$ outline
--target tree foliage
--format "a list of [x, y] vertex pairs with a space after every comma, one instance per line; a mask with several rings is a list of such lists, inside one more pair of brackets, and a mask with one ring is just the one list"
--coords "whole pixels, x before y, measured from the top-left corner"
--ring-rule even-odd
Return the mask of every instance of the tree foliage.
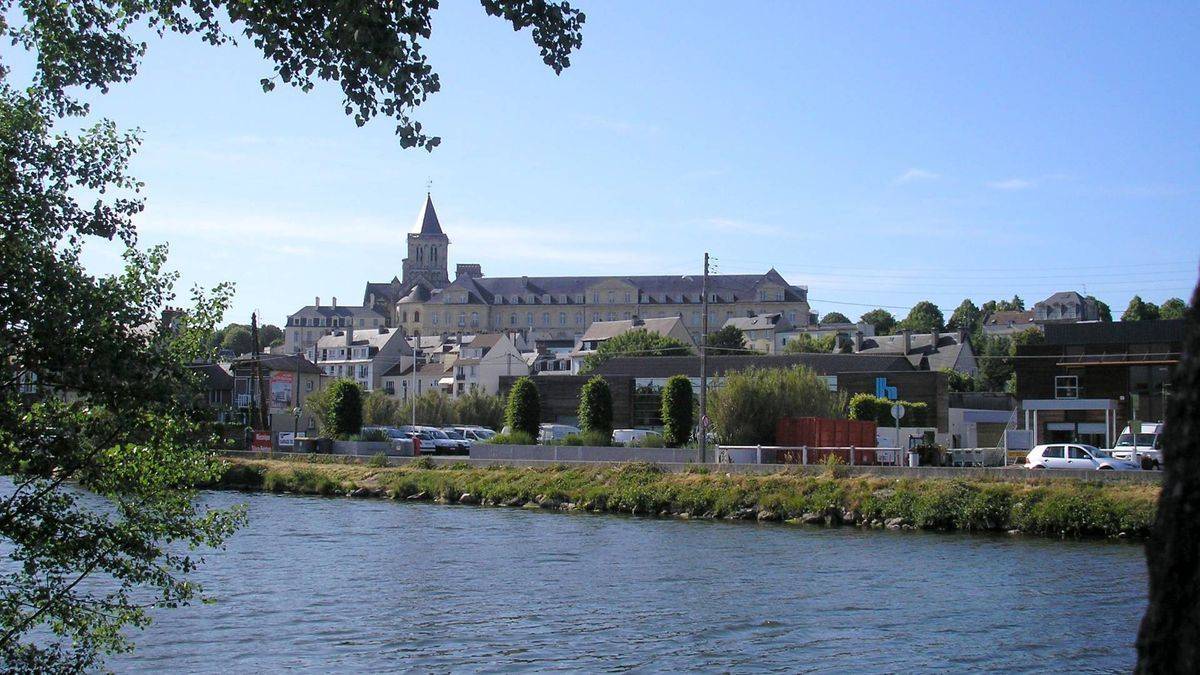
[[679, 447], [685, 445], [691, 437], [694, 420], [695, 403], [693, 389], [690, 379], [683, 375], [676, 375], [669, 378], [665, 384], [661, 393], [661, 418], [663, 422], [663, 442], [668, 447]]
[[677, 339], [665, 336], [643, 329], [636, 329], [620, 334], [601, 343], [595, 353], [587, 356], [581, 370], [583, 374], [592, 373], [602, 364], [608, 360], [617, 357], [684, 356], [693, 354], [692, 346]]
[[1092, 295], [1088, 295], [1087, 299], [1093, 301], [1097, 308], [1099, 321], [1108, 322], [1113, 321], [1112, 312], [1110, 307], [1108, 304]]
[[454, 402], [454, 418], [457, 423], [464, 425], [481, 426], [498, 431], [504, 425], [504, 412], [505, 402], [503, 398], [497, 395], [489, 394], [479, 390], [473, 389], [458, 397]]
[[1159, 319], [1180, 319], [1185, 318], [1187, 311], [1187, 306], [1181, 298], [1173, 297], [1163, 302], [1159, 309]]
[[438, 389], [427, 389], [419, 395], [411, 399], [401, 407], [397, 425], [411, 424], [413, 419], [413, 407], [416, 406], [416, 425], [444, 427], [454, 422], [456, 418], [456, 410], [455, 401], [442, 391]]
[[374, 390], [367, 394], [362, 400], [362, 424], [372, 426], [397, 426], [402, 424], [402, 405], [396, 398], [389, 396], [382, 390]]
[[596, 432], [611, 435], [613, 424], [613, 402], [610, 388], [606, 380], [600, 376], [595, 376], [588, 380], [581, 389], [578, 407], [579, 429], [584, 432]]
[[235, 356], [241, 356], [252, 352], [254, 347], [251, 332], [249, 328], [238, 324], [233, 324], [224, 333], [221, 344], [221, 348], [232, 350]]
[[777, 422], [786, 417], [845, 418], [846, 399], [844, 395], [830, 391], [825, 381], [804, 365], [790, 368], [752, 368], [727, 373], [721, 387], [710, 392], [707, 403], [708, 414], [720, 442], [739, 445], [774, 444]]
[[363, 393], [362, 388], [357, 382], [347, 379], [341, 379], [332, 383], [327, 390], [328, 409], [326, 413], [325, 426], [329, 434], [335, 437], [342, 438], [360, 433], [363, 422]]
[[977, 353], [978, 369], [979, 369], [977, 390], [990, 391], [1004, 391], [1012, 388], [1015, 375], [1014, 358], [1017, 353], [1017, 348], [1024, 345], [1039, 344], [1044, 340], [1044, 336], [1039, 329], [1032, 327], [1009, 336], [985, 336], [981, 338]]
[[538, 434], [540, 422], [540, 396], [535, 384], [529, 377], [521, 377], [516, 380], [510, 390], [505, 410], [505, 423], [512, 431], [525, 433], [536, 438]]
[[837, 345], [837, 336], [832, 334], [821, 337], [816, 337], [806, 333], [802, 333], [788, 340], [784, 346], [783, 353], [788, 354], [819, 353], [832, 353]]
[[[14, 83], [7, 65], [0, 64], [0, 247], [0, 342], [4, 347], [0, 385], [0, 464], [12, 487], [0, 503], [0, 539], [13, 565], [0, 574], [0, 653], [7, 669], [37, 671], [96, 669], [105, 653], [129, 648], [127, 628], [147, 625], [146, 598], [163, 607], [190, 602], [200, 590], [186, 578], [198, 562], [187, 547], [220, 545], [241, 520], [238, 513], [205, 510], [194, 503], [192, 486], [212, 480], [220, 466], [204, 449], [207, 441], [195, 420], [203, 415], [191, 407], [201, 396], [189, 365], [203, 358], [232, 289], [224, 284], [211, 293], [193, 291], [192, 306], [169, 331], [158, 318], [173, 297], [175, 276], [164, 271], [165, 246], [139, 251], [132, 217], [143, 209], [142, 184], [126, 173], [139, 139], [108, 120], [87, 121], [91, 104], [77, 97], [80, 89], [106, 93], [111, 85], [132, 80], [147, 46], [140, 37], [147, 32], [191, 34], [218, 45], [241, 33], [270, 60], [275, 73], [261, 82], [265, 90], [282, 80], [306, 92], [322, 79], [341, 85], [346, 113], [360, 125], [379, 114], [394, 118], [401, 146], [434, 148], [440, 139], [428, 135], [409, 114], [440, 86], [421, 49], [436, 3], [219, 2], [215, 0], [73, 0], [50, 2], [3, 3], [0, 39], [29, 55], [29, 81]], [[485, 11], [519, 29], [530, 28], [544, 61], [559, 73], [581, 42], [583, 15], [567, 4], [528, 0], [482, 0]], [[124, 244], [125, 271], [100, 278], [87, 274], [79, 259], [90, 236]], [[83, 582], [92, 574], [107, 576], [103, 589]], [[101, 502], [79, 498], [78, 488], [97, 493]]]
[[1143, 301], [1139, 295], [1134, 295], [1121, 317], [1121, 321], [1137, 321], [1156, 320], [1160, 318], [1160, 308], [1153, 303]]
[[969, 299], [964, 299], [960, 304], [953, 312], [946, 325], [948, 329], [965, 331], [967, 334], [974, 335], [980, 330], [983, 317], [980, 309]]
[[861, 322], [870, 324], [874, 327], [875, 335], [891, 335], [897, 323], [895, 317], [885, 309], [879, 308], [864, 313], [860, 318]]
[[912, 308], [907, 316], [900, 324], [899, 328], [910, 330], [914, 332], [930, 332], [935, 329], [940, 330], [944, 329], [944, 318], [940, 309], [933, 303], [929, 301], [920, 301]]
[[824, 325], [833, 324], [844, 324], [851, 323], [847, 316], [837, 311], [825, 314], [821, 319], [819, 323]]
[[756, 353], [748, 349], [744, 332], [735, 326], [729, 325], [707, 336], [706, 344], [708, 348], [706, 352], [710, 355], [746, 355]]

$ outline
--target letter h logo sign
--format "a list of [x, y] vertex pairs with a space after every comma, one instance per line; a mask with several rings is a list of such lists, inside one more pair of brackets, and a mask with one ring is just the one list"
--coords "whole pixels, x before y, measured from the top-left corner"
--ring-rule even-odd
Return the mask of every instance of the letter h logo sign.
[[887, 381], [885, 377], [879, 377], [875, 379], [876, 389], [876, 397], [891, 400], [897, 400], [898, 396], [897, 388], [893, 386], [888, 386]]

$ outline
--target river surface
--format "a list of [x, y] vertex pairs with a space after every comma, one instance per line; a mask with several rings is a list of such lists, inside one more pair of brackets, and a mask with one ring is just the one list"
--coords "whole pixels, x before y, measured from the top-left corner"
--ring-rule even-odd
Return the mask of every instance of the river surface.
[[216, 603], [157, 612], [152, 627], [135, 633], [136, 651], [107, 661], [114, 671], [235, 672], [290, 670], [543, 671], [966, 671], [1128, 671], [1135, 662], [1133, 643], [1145, 602], [1146, 575], [1142, 547], [1125, 543], [691, 521], [215, 491], [202, 497], [214, 506], [247, 503], [250, 522], [195, 575]]

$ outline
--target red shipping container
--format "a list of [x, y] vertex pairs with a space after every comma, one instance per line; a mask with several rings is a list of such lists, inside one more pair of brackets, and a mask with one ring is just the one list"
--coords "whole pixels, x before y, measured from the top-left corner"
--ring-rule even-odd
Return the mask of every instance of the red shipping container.
[[776, 431], [776, 446], [795, 447], [807, 446], [811, 448], [819, 447], [830, 448], [843, 447], [870, 448], [876, 447], [876, 422], [867, 421], [815, 418], [786, 418], [779, 421]]

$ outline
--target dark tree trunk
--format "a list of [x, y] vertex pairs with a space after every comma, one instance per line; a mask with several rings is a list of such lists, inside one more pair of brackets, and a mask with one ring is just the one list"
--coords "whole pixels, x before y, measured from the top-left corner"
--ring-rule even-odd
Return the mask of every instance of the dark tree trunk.
[[1200, 289], [1198, 285], [1186, 316], [1187, 323], [1182, 359], [1173, 377], [1173, 393], [1167, 412], [1163, 446], [1165, 472], [1155, 525], [1146, 547], [1149, 576], [1149, 605], [1141, 624], [1137, 644], [1139, 673], [1200, 673]]

